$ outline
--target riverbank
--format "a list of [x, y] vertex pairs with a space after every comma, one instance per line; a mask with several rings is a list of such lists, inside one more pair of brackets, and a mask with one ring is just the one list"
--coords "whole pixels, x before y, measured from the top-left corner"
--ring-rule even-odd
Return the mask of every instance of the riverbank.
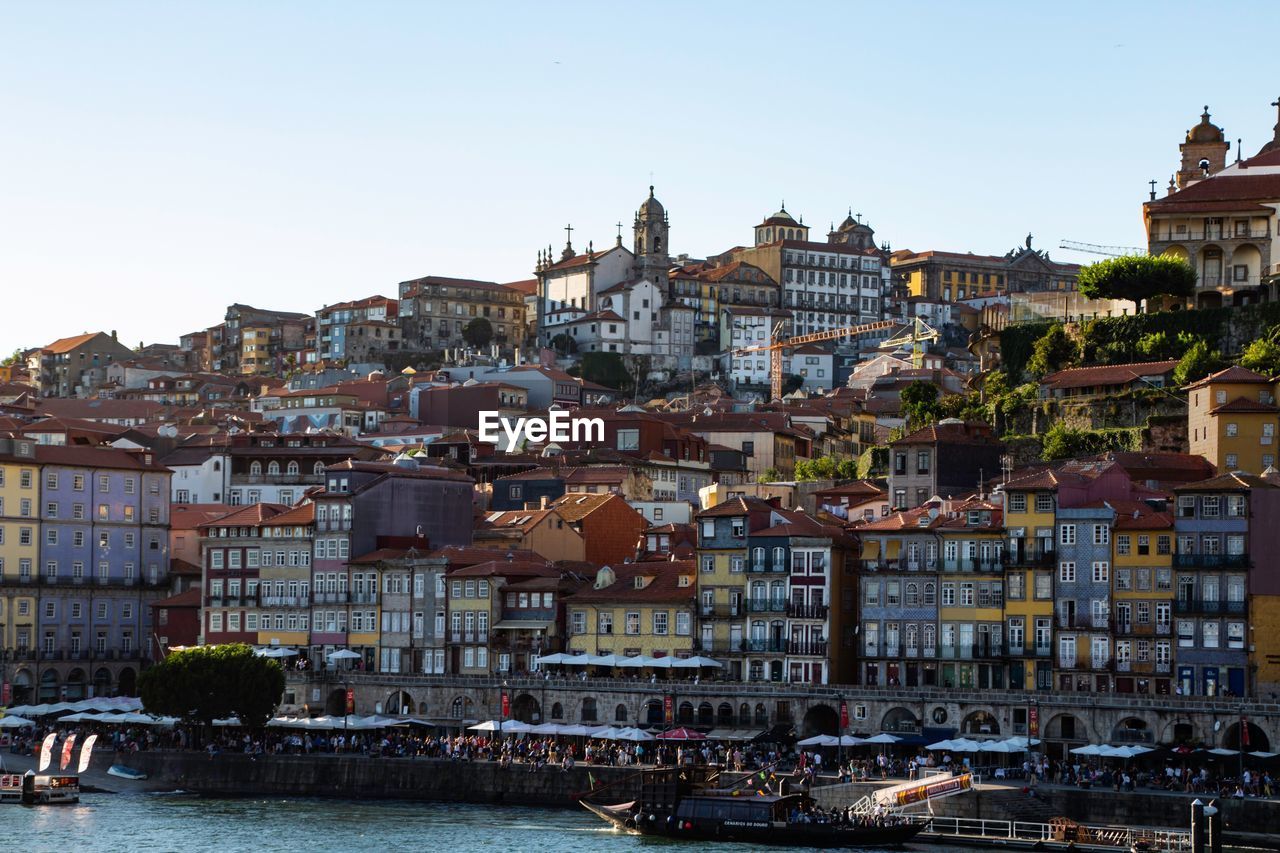
[[[577, 808], [577, 801], [594, 787], [603, 800], [626, 801], [639, 796], [637, 769], [579, 765], [567, 771], [555, 766], [532, 770], [529, 764], [502, 765], [498, 762], [416, 758], [391, 758], [332, 754], [251, 756], [225, 752], [212, 757], [198, 752], [152, 751], [133, 754], [121, 761], [150, 775], [144, 784], [104, 777], [110, 781], [145, 786], [144, 790], [179, 789], [214, 797], [268, 796], [420, 801]], [[1193, 795], [1152, 792], [1115, 793], [1107, 789], [1084, 790], [1052, 785], [1039, 786], [1037, 798], [1028, 797], [1017, 785], [983, 783], [968, 794], [934, 802], [935, 814], [968, 818], [1041, 822], [1058, 815], [1084, 823], [1137, 826], [1186, 827]], [[1243, 843], [1280, 849], [1280, 836], [1267, 831], [1280, 825], [1280, 802], [1273, 800], [1221, 801], [1230, 835]], [[815, 790], [820, 799], [849, 804], [879, 787], [879, 783], [856, 783]], [[95, 755], [94, 766], [104, 770], [113, 762], [109, 754]]]

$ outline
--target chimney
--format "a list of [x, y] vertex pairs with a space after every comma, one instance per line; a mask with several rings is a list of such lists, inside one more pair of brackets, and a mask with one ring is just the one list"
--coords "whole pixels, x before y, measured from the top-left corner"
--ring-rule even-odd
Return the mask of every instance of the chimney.
[[540, 510], [547, 510], [549, 502], [549, 497], [545, 495], [540, 497]]
[[112, 330], [110, 334], [112, 339], [115, 340], [117, 339], [117, 330]]

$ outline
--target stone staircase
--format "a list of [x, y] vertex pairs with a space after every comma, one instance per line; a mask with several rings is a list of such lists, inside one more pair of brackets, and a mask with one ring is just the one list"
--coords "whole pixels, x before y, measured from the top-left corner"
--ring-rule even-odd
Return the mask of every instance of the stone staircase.
[[981, 813], [984, 818], [1034, 823], [1047, 823], [1050, 819], [1059, 815], [1058, 810], [1050, 803], [1042, 799], [1023, 794], [1019, 788], [999, 791], [987, 790], [981, 792]]

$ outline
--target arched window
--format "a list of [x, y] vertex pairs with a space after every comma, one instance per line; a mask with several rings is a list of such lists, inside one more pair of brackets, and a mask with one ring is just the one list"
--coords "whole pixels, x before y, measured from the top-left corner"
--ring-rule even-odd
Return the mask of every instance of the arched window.
[[924, 595], [923, 606], [936, 606], [936, 588], [934, 582], [929, 582], [924, 585]]
[[563, 708], [560, 702], [553, 703], [551, 710], [551, 719], [563, 719]]
[[279, 475], [280, 471], [280, 467], [278, 462], [274, 460], [269, 463], [267, 470], [268, 474], [274, 476]]
[[313, 465], [313, 473], [316, 475], [323, 475], [325, 470], [325, 463], [318, 461]]
[[256, 460], [251, 463], [250, 468], [250, 474], [253, 476], [258, 476], [262, 474], [262, 464]]
[[733, 708], [729, 703], [725, 702], [720, 704], [717, 709], [716, 716], [716, 721], [717, 725], [728, 727], [733, 726]]
[[909, 606], [917, 606], [919, 603], [919, 587], [917, 583], [907, 583], [905, 587], [904, 605]]
[[628, 715], [626, 706], [622, 704], [618, 704], [615, 709], [615, 722], [626, 723], [628, 719]]
[[582, 700], [580, 720], [584, 722], [595, 722], [597, 719], [597, 700], [591, 696]]
[[755, 717], [754, 721], [755, 725], [764, 726], [768, 726], [768, 716], [767, 711], [763, 703], [758, 703], [755, 707]]
[[766, 550], [762, 547], [756, 547], [753, 551], [753, 567], [758, 571], [763, 571], [765, 567], [765, 560]]
[[694, 708], [691, 702], [682, 702], [679, 707], [677, 721], [681, 724], [692, 724], [694, 720]]
[[464, 717], [466, 701], [464, 697], [459, 696], [454, 699], [451, 704], [451, 718], [460, 719]]
[[287, 466], [287, 475], [295, 476], [300, 473], [300, 468], [297, 461], [290, 461]]
[[740, 725], [747, 726], [751, 725], [752, 719], [750, 706], [746, 703], [742, 703], [739, 708], [738, 720]]
[[773, 550], [773, 567], [775, 571], [786, 571], [786, 552], [784, 547], [775, 547]]

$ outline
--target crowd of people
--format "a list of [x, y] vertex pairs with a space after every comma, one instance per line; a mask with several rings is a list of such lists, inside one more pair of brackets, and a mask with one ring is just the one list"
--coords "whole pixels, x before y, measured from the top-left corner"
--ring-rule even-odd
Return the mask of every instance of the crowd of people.
[[[778, 744], [711, 741], [648, 741], [638, 742], [534, 736], [493, 738], [487, 734], [457, 733], [399, 727], [376, 730], [310, 730], [268, 729], [253, 734], [236, 728], [217, 728], [198, 737], [186, 727], [115, 726], [46, 724], [9, 733], [9, 750], [14, 753], [32, 755], [49, 731], [85, 736], [94, 731], [100, 735], [99, 747], [126, 754], [157, 749], [204, 749], [212, 758], [224, 752], [264, 755], [354, 754], [383, 757], [444, 759], [454, 761], [497, 761], [503, 764], [527, 766], [531, 773], [545, 768], [569, 769], [578, 764], [609, 767], [715, 765], [740, 773], [766, 767], [793, 774], [793, 782], [807, 787], [823, 776], [842, 782], [914, 780], [933, 770], [960, 772], [973, 769], [970, 759], [944, 751], [894, 755], [886, 751], [871, 755], [796, 748]], [[1072, 757], [1063, 761], [1032, 755], [984, 775], [1023, 781], [1028, 792], [1040, 784], [1110, 788], [1117, 792], [1152, 790], [1242, 798], [1270, 798], [1280, 794], [1274, 775], [1267, 767], [1239, 767], [1234, 761], [1196, 762], [1186, 758], [1113, 764], [1104, 758], [1091, 763]]]

